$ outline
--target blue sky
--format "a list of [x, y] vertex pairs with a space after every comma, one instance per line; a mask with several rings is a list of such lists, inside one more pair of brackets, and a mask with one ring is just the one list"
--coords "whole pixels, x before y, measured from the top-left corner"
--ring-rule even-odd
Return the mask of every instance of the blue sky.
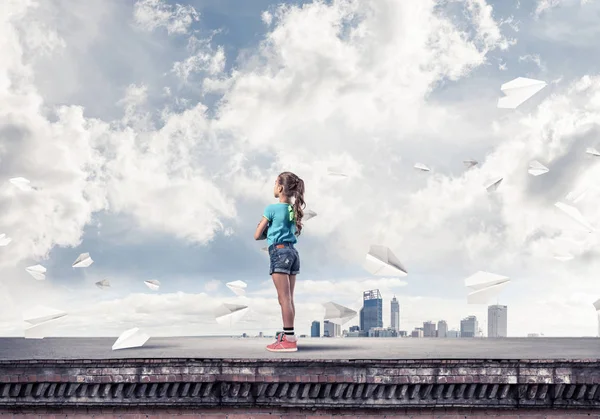
[[[509, 334], [519, 337], [534, 332], [559, 336], [596, 334], [596, 318], [591, 304], [600, 291], [595, 280], [597, 234], [583, 233], [552, 206], [571, 190], [592, 183], [600, 167], [584, 150], [599, 145], [594, 125], [600, 123], [596, 90], [600, 88], [596, 41], [598, 3], [564, 0], [546, 8], [544, 1], [494, 2], [470, 0], [447, 3], [375, 1], [294, 2], [244, 1], [92, 1], [85, 8], [64, 0], [45, 0], [38, 7], [25, 3], [10, 3], [10, 17], [0, 21], [6, 63], [0, 65], [0, 78], [11, 82], [0, 86], [1, 165], [0, 229], [14, 240], [0, 251], [5, 303], [0, 335], [22, 335], [21, 309], [43, 304], [71, 313], [56, 332], [63, 335], [116, 335], [126, 327], [144, 327], [153, 335], [236, 333], [280, 328], [279, 307], [268, 273], [268, 259], [251, 236], [265, 206], [273, 201], [271, 187], [275, 174], [290, 169], [306, 179], [308, 207], [320, 214], [309, 222], [298, 246], [303, 260], [297, 295], [298, 330], [308, 334], [311, 321], [324, 315], [320, 303], [332, 300], [359, 310], [362, 289], [380, 288], [384, 298], [384, 324], [389, 325], [389, 302], [395, 293], [401, 304], [401, 328], [410, 330], [425, 321], [445, 319], [455, 329], [462, 318], [474, 313], [485, 330], [486, 305], [467, 305], [463, 279], [479, 270], [506, 275], [514, 280], [497, 300], [509, 306]], [[409, 270], [408, 278], [374, 278], [360, 266], [371, 243], [388, 245]], [[545, 80], [549, 86], [516, 111], [496, 109], [501, 84], [517, 77]], [[250, 319], [227, 331], [215, 324], [212, 311], [219, 303], [244, 300], [252, 309]], [[592, 190], [578, 206], [592, 224], [600, 222], [595, 206], [600, 196]], [[7, 179], [18, 176], [29, 178], [41, 190], [29, 195], [14, 191]], [[237, 299], [223, 284], [238, 279], [248, 283], [248, 299]], [[548, 174], [534, 178], [527, 174], [527, 163], [535, 158], [552, 168]], [[39, 262], [48, 269], [47, 281], [37, 283], [23, 269]], [[90, 252], [96, 263], [84, 270], [70, 268], [81, 252]], [[498, 174], [506, 178], [496, 194], [488, 195], [482, 185]], [[327, 177], [327, 167], [338, 167], [351, 175], [342, 181]], [[566, 248], [575, 259], [562, 264], [551, 257]], [[161, 280], [160, 292], [152, 292], [142, 284], [147, 279]], [[109, 277], [113, 288], [102, 292], [92, 285]], [[472, 157], [481, 164], [466, 172], [461, 161]], [[416, 161], [434, 168], [429, 174], [412, 169]]]

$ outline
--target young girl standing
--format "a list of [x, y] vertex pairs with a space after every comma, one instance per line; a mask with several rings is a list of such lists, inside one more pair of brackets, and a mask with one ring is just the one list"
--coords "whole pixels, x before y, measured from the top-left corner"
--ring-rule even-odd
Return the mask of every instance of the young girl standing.
[[284, 333], [278, 333], [275, 342], [267, 346], [267, 350], [277, 352], [290, 352], [297, 351], [297, 341], [294, 331], [295, 308], [293, 298], [296, 277], [300, 269], [300, 262], [299, 255], [294, 245], [297, 241], [296, 237], [301, 234], [304, 203], [304, 181], [291, 172], [283, 172], [277, 177], [274, 187], [274, 197], [279, 199], [278, 203], [267, 206], [254, 236], [255, 240], [261, 240], [264, 230], [268, 228], [266, 237], [269, 245], [268, 250], [270, 258], [270, 273], [277, 291], [279, 303], [281, 307]]

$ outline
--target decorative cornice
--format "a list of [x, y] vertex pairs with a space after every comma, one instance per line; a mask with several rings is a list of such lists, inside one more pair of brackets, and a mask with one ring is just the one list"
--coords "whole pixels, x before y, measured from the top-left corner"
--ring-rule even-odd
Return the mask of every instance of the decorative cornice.
[[451, 360], [330, 360], [322, 361], [290, 359], [244, 360], [145, 359], [121, 360], [48, 360], [0, 362], [0, 406], [34, 406], [42, 404], [48, 406], [163, 406], [182, 407], [247, 406], [309, 407], [328, 408], [332, 407], [375, 408], [411, 407], [552, 408], [600, 408], [600, 360], [558, 361], [552, 360], [530, 361]]

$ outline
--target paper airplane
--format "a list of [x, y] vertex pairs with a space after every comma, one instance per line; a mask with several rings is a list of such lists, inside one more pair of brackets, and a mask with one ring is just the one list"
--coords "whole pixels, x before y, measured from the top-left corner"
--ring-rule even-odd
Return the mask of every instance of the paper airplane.
[[535, 161], [530, 162], [529, 166], [528, 173], [534, 176], [538, 176], [546, 173], [549, 172], [549, 169], [538, 161], [534, 160]]
[[108, 279], [104, 279], [104, 280], [99, 281], [95, 283], [96, 286], [101, 289], [105, 289], [111, 287], [110, 282]]
[[538, 80], [520, 77], [501, 85], [501, 90], [505, 95], [505, 97], [501, 97], [498, 101], [497, 107], [503, 109], [515, 109], [537, 93], [547, 86], [546, 82]]
[[72, 265], [73, 268], [79, 267], [83, 268], [88, 267], [93, 263], [93, 261], [89, 253], [84, 253], [80, 254]]
[[29, 324], [34, 325], [61, 318], [67, 316], [66, 312], [52, 308], [43, 306], [37, 306], [23, 313], [23, 320]]
[[502, 289], [510, 282], [509, 278], [505, 276], [490, 273], [482, 271], [478, 271], [478, 272], [465, 279], [465, 286], [471, 289], [473, 292], [469, 293], [467, 300], [468, 304], [487, 304], [489, 300], [497, 296]]
[[564, 262], [567, 261], [571, 260], [575, 257], [573, 255], [566, 253], [568, 254], [558, 254], [554, 255], [554, 259]]
[[584, 227], [589, 231], [593, 232], [595, 230], [583, 216], [578, 209], [572, 206], [565, 204], [561, 202], [555, 202], [555, 206], [560, 209], [574, 220]]
[[0, 247], [7, 246], [12, 240], [12, 238], [5, 236], [7, 235], [3, 233], [1, 234], [0, 235]]
[[42, 339], [52, 332], [56, 326], [56, 320], [67, 316], [67, 313], [59, 310], [41, 306], [37, 306], [23, 315], [24, 321], [30, 325], [25, 329], [24, 334], [26, 339]]
[[371, 245], [363, 266], [368, 271], [373, 275], [382, 276], [407, 276], [407, 271], [398, 259], [389, 248], [381, 245]]
[[215, 318], [218, 324], [224, 325], [228, 324], [231, 325], [238, 322], [240, 320], [247, 314], [248, 310], [248, 306], [228, 303], [225, 303], [219, 306], [215, 312]]
[[156, 291], [157, 290], [158, 290], [161, 284], [160, 283], [158, 280], [148, 280], [144, 281], [145, 285], [152, 290]]
[[309, 209], [307, 209], [304, 214], [303, 221], [307, 221], [317, 216], [317, 213]]
[[428, 167], [424, 164], [420, 163], [416, 163], [414, 166], [415, 169], [422, 171], [430, 171], [430, 168]]
[[25, 270], [33, 277], [37, 280], [45, 280], [45, 278], [46, 268], [41, 265], [37, 265], [31, 266], [26, 268]]
[[478, 163], [478, 161], [471, 159], [469, 160], [467, 160], [463, 161], [463, 163], [467, 169], [471, 168], [477, 165]]
[[503, 178], [500, 178], [495, 181], [487, 186], [486, 189], [489, 192], [493, 192], [497, 190], [503, 180]]
[[240, 296], [244, 296], [247, 285], [246, 283], [240, 280], [230, 282], [225, 285], [237, 295]]
[[586, 153], [595, 156], [600, 156], [600, 151], [597, 150], [597, 149], [590, 147], [589, 146], [586, 150]]
[[34, 188], [31, 186], [31, 182], [27, 179], [22, 177], [17, 177], [15, 178], [11, 178], [9, 181], [16, 187], [22, 191], [30, 191]]
[[328, 174], [329, 176], [340, 177], [348, 177], [348, 175], [339, 170], [340, 169], [330, 167], [329, 169], [328, 167]]
[[575, 204], [582, 200], [582, 199], [586, 197], [587, 193], [589, 192], [589, 188], [586, 188], [582, 190], [577, 190], [569, 192], [566, 196], [565, 199]]
[[141, 332], [139, 328], [135, 327], [135, 328], [130, 329], [123, 332], [114, 343], [111, 350], [118, 350], [122, 349], [131, 348], [141, 347], [148, 341], [150, 337], [145, 333]]
[[324, 319], [340, 325], [342, 325], [346, 323], [357, 315], [356, 311], [333, 302], [328, 302], [323, 304], [326, 310], [325, 314]]

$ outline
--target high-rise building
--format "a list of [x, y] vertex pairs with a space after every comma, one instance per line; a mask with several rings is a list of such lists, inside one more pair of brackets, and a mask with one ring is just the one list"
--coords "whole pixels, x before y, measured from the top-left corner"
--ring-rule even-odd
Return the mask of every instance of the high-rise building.
[[349, 332], [356, 332], [354, 331], [358, 332], [360, 330], [359, 326], [355, 325], [356, 326], [352, 326], [349, 328]]
[[311, 337], [320, 337], [320, 322], [318, 321], [313, 321], [311, 325]]
[[444, 338], [448, 337], [447, 336], [448, 329], [447, 322], [443, 320], [439, 320], [437, 326], [437, 337]]
[[507, 306], [503, 305], [492, 305], [488, 307], [488, 337], [490, 338], [507, 337]]
[[420, 338], [424, 336], [422, 328], [416, 328], [412, 331], [411, 336], [411, 337]]
[[368, 332], [369, 329], [373, 327], [383, 327], [382, 311], [383, 305], [383, 300], [378, 289], [374, 290], [370, 290], [363, 293], [363, 307], [360, 312], [360, 327], [362, 331]]
[[323, 337], [337, 337], [341, 336], [341, 325], [333, 323], [328, 320], [324, 320], [323, 325], [324, 333]]
[[446, 336], [449, 338], [456, 338], [460, 337], [460, 333], [458, 330], [452, 329], [453, 330], [448, 330]]
[[426, 337], [435, 337], [436, 335], [436, 324], [430, 321], [428, 321], [423, 323], [423, 336]]
[[391, 302], [391, 316], [390, 327], [395, 330], [398, 331], [400, 326], [400, 312], [399, 303], [397, 300], [395, 296], [394, 296]]
[[479, 329], [478, 324], [477, 318], [474, 316], [469, 316], [461, 320], [460, 329], [460, 337], [471, 337], [471, 338], [475, 337]]

